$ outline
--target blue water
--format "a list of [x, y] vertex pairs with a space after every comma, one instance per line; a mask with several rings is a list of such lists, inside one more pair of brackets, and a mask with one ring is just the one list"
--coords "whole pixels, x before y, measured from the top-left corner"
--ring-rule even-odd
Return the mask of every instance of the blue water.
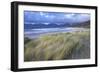
[[34, 38], [39, 36], [43, 34], [52, 33], [67, 32], [79, 31], [77, 28], [77, 30], [74, 28], [43, 28], [41, 29], [25, 29], [24, 32], [24, 36], [30, 38]]

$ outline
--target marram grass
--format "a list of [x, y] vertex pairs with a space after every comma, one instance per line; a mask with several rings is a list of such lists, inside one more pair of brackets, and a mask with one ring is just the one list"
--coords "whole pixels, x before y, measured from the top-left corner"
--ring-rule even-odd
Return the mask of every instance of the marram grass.
[[[84, 48], [83, 45], [83, 43], [84, 43], [88, 42], [86, 41], [90, 39], [90, 32], [88, 31], [76, 31], [78, 32], [74, 32], [58, 33], [50, 34], [42, 35], [41, 37], [31, 40], [27, 43], [25, 44], [24, 59], [26, 61], [37, 61], [52, 60], [59, 60], [68, 59], [70, 55], [71, 55], [73, 50], [78, 50]], [[85, 46], [89, 45], [87, 44], [88, 45], [84, 45]]]

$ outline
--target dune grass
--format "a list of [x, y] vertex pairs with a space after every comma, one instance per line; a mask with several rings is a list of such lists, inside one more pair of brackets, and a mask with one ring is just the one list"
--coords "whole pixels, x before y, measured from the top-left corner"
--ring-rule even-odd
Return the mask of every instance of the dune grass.
[[[47, 34], [43, 35], [40, 37], [32, 40], [27, 43], [26, 43], [24, 47], [25, 47], [24, 56], [24, 61], [37, 61], [52, 60], [57, 60], [68, 59], [69, 55], [73, 52], [72, 51], [76, 49], [77, 50], [82, 48], [83, 46], [82, 42], [83, 43], [86, 43], [82, 40], [89, 40], [90, 38], [90, 32], [88, 31], [79, 31], [75, 32], [71, 32], [61, 33]], [[83, 45], [86, 46], [88, 45]]]

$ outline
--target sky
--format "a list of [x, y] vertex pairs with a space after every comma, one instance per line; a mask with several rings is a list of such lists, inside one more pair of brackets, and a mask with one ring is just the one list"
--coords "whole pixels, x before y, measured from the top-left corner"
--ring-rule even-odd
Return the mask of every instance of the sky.
[[48, 12], [34, 11], [24, 11], [24, 22], [25, 24], [30, 23], [34, 24], [37, 23], [43, 23], [47, 25], [50, 23], [77, 23], [84, 22], [90, 20], [90, 14], [82, 13], [69, 13], [65, 12], [67, 13], [63, 12]]

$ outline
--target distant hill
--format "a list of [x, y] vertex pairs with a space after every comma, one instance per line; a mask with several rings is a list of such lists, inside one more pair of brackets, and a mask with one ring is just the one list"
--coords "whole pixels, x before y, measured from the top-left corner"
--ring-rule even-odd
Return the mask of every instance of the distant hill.
[[79, 23], [75, 23], [70, 26], [72, 27], [79, 27], [90, 28], [90, 21], [86, 21], [86, 22]]
[[54, 23], [50, 23], [47, 25], [42, 23], [30, 24], [24, 24], [24, 28], [27, 29], [42, 28], [56, 28], [69, 27], [82, 27], [89, 28], [90, 26], [90, 21], [85, 21], [87, 22], [75, 23], [65, 23], [61, 24], [61, 23], [58, 24]]
[[46, 25], [42, 23], [43, 24], [39, 23], [41, 24], [33, 24], [35, 25], [29, 24], [25, 24], [24, 27], [25, 29], [29, 29], [40, 28], [54, 28], [67, 27], [71, 25], [68, 23], [64, 24], [60, 24], [59, 22], [59, 25], [55, 23], [51, 23], [47, 25]]

